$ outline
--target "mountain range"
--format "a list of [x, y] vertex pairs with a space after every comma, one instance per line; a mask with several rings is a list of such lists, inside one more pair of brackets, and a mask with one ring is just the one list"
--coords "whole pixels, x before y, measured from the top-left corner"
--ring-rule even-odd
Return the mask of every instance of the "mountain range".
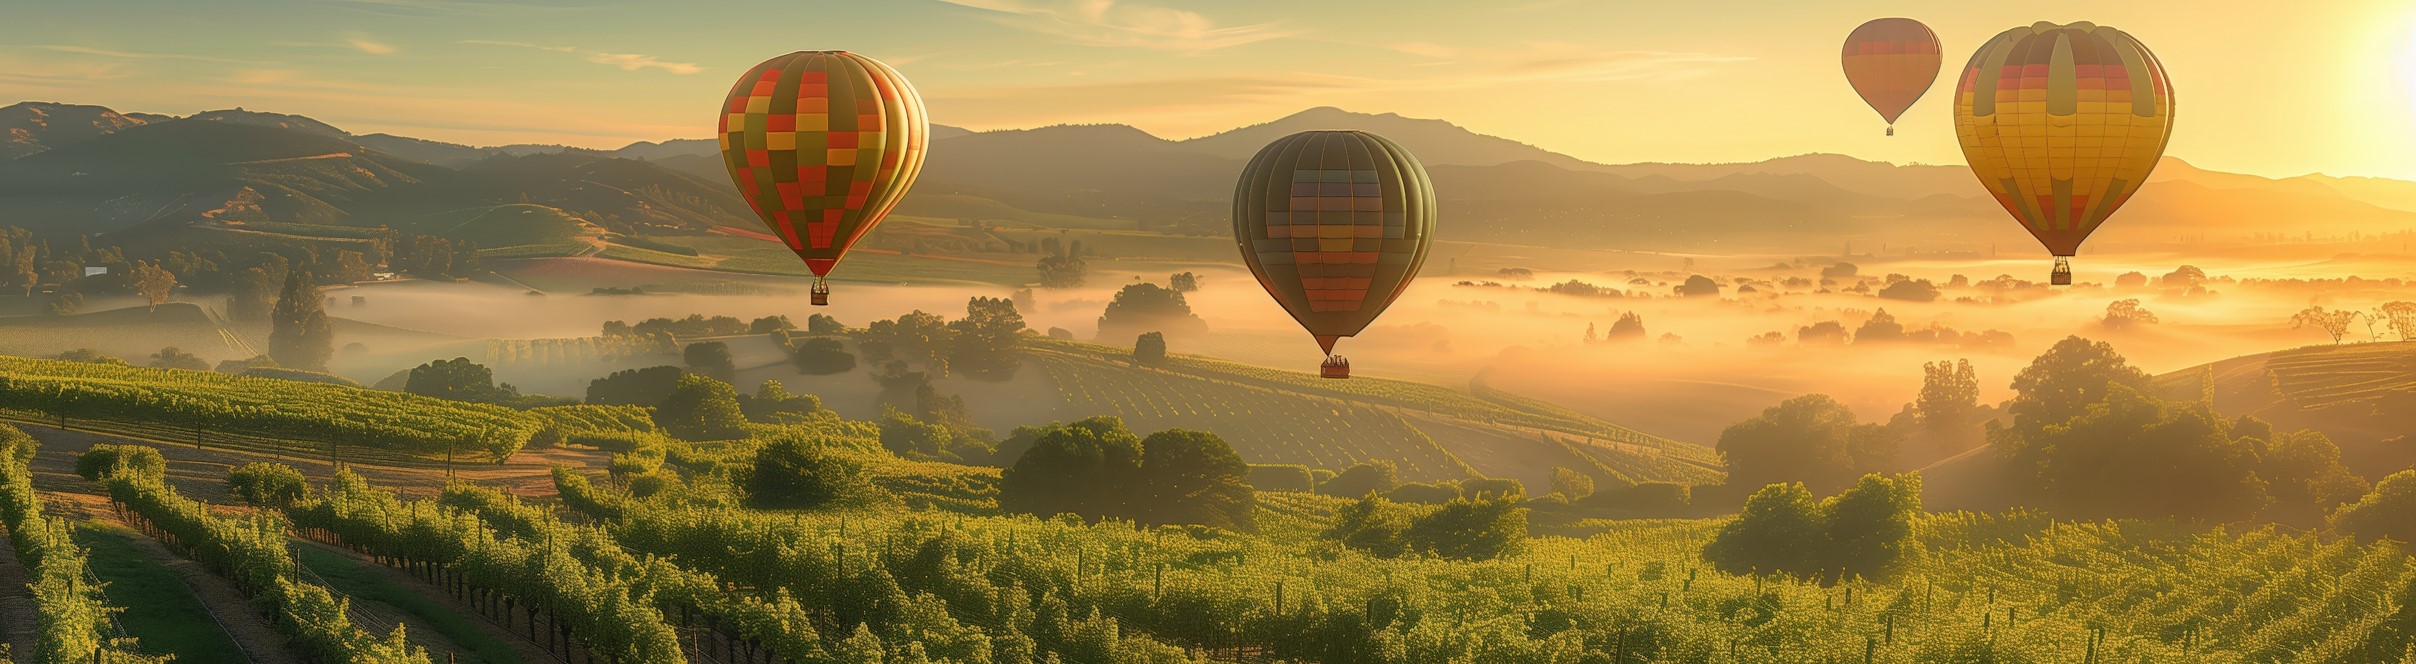
[[[1312, 129], [1356, 129], [1383, 134], [1417, 153], [1432, 173], [1445, 218], [1441, 238], [1502, 243], [1675, 251], [1828, 249], [1866, 235], [1902, 243], [1973, 244], [2021, 236], [1961, 166], [1887, 164], [1832, 154], [1811, 154], [1732, 164], [1596, 163], [1435, 120], [1319, 108], [1197, 139], [1168, 140], [1126, 125], [1073, 125], [977, 132], [937, 124], [926, 170], [899, 214], [1046, 224], [1069, 217], [1128, 220], [1142, 227], [1218, 233], [1229, 216], [1231, 184], [1250, 155], [1275, 137]], [[26, 102], [0, 108], [0, 223], [50, 231], [135, 235], [149, 241], [179, 241], [178, 229], [283, 228], [380, 226], [469, 237], [491, 247], [533, 240], [538, 234], [461, 222], [459, 211], [520, 203], [553, 207], [589, 226], [632, 235], [695, 233], [756, 223], [724, 175], [715, 141], [707, 138], [641, 142], [610, 151], [546, 145], [469, 146], [388, 134], [357, 135], [307, 117], [234, 108], [178, 118], [79, 105]], [[2203, 170], [2169, 157], [2109, 231], [2136, 242], [2187, 234], [2225, 238], [2270, 231], [2280, 219], [2301, 227], [2374, 233], [2416, 228], [2416, 182], [2316, 175], [2278, 179]], [[509, 225], [515, 215], [479, 222]]]

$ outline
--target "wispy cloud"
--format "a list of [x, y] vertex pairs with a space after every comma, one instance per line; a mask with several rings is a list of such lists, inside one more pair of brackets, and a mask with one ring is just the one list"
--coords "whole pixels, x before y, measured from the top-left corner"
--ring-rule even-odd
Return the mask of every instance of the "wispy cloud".
[[129, 51], [78, 45], [50, 44], [27, 45], [26, 48], [62, 53], [130, 60], [173, 60], [239, 64], [271, 64], [266, 62], [190, 54]]
[[656, 56], [639, 54], [624, 54], [600, 52], [592, 52], [585, 55], [586, 60], [593, 63], [615, 66], [625, 71], [637, 71], [649, 68], [658, 68], [673, 74], [682, 75], [694, 74], [702, 71], [701, 67], [692, 63], [672, 62], [664, 61]]
[[621, 53], [587, 50], [569, 46], [547, 46], [524, 42], [493, 40], [463, 40], [458, 43], [532, 49], [551, 52], [580, 54], [588, 62], [616, 67], [625, 71], [640, 71], [646, 69], [659, 69], [675, 75], [689, 75], [701, 72], [705, 69], [695, 63], [666, 61], [655, 55]]
[[492, 0], [322, 0], [325, 4], [382, 16], [417, 18], [496, 15], [508, 12], [551, 11], [581, 9], [582, 7], [553, 4], [533, 4]]
[[1304, 32], [1285, 29], [1274, 23], [1224, 26], [1201, 14], [1180, 9], [1112, 0], [939, 0], [946, 3], [989, 12], [999, 23], [1087, 45], [1146, 48], [1198, 53], [1298, 35]]
[[472, 40], [460, 40], [460, 44], [514, 47], [565, 53], [575, 52], [577, 48], [569, 46], [548, 46], [524, 42], [492, 40], [470, 39]]
[[375, 55], [389, 55], [397, 52], [396, 47], [386, 43], [374, 40], [367, 36], [357, 34], [344, 37], [345, 43], [362, 52]]

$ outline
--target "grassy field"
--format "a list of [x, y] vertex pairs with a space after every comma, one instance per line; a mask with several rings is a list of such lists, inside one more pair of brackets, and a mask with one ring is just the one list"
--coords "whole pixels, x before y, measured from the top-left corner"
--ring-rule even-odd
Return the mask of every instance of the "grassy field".
[[375, 602], [407, 612], [416, 623], [432, 626], [445, 640], [462, 648], [456, 661], [479, 662], [490, 664], [519, 664], [526, 661], [504, 642], [479, 626], [476, 617], [459, 613], [419, 590], [405, 587], [365, 563], [316, 546], [300, 546], [295, 548], [298, 560], [332, 589], [358, 601]]
[[77, 544], [88, 549], [88, 567], [108, 586], [104, 591], [113, 605], [127, 608], [119, 617], [120, 624], [148, 652], [176, 654], [184, 662], [245, 662], [245, 653], [212, 621], [206, 608], [181, 577], [139, 548], [140, 534], [126, 528], [93, 522], [79, 523], [72, 534]]

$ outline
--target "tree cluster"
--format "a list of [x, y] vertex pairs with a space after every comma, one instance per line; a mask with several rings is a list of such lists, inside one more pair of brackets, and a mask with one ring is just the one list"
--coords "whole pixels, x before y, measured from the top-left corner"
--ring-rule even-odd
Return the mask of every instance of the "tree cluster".
[[1000, 473], [998, 501], [1002, 510], [1047, 516], [1066, 512], [1089, 518], [1122, 518], [1148, 524], [1196, 524], [1243, 531], [1254, 529], [1255, 495], [1247, 481], [1248, 465], [1220, 438], [1210, 433], [1177, 429], [1157, 432], [1142, 440], [1126, 429], [1118, 418], [1102, 416], [1041, 429], [1012, 465]]
[[1913, 521], [1922, 513], [1918, 475], [1886, 476], [1875, 473], [1861, 477], [1849, 490], [1824, 500], [1815, 499], [1812, 491], [1800, 483], [1772, 484], [1752, 494], [1737, 517], [1725, 524], [1703, 550], [1702, 559], [1728, 574], [1777, 573], [1834, 582], [1852, 578], [1879, 579], [1909, 562], [1920, 550], [1913, 536]]

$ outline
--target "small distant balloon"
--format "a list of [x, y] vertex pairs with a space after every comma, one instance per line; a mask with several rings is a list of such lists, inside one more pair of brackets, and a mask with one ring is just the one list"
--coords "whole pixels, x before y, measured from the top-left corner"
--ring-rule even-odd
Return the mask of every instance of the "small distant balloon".
[[800, 51], [766, 60], [740, 77], [726, 98], [719, 122], [720, 144], [731, 179], [767, 228], [790, 247], [817, 277], [812, 294], [814, 305], [827, 305], [828, 285], [824, 279], [854, 243], [871, 230], [900, 202], [922, 168], [930, 129], [921, 98], [901, 74], [875, 59], [844, 51]]
[[1941, 67], [1941, 47], [1933, 32], [1921, 22], [1905, 18], [1881, 18], [1864, 23], [1849, 34], [1844, 44], [1841, 61], [1845, 76], [1859, 96], [1888, 123], [1887, 135], [1893, 136], [1893, 125], [1932, 85]]
[[2175, 100], [2165, 69], [2145, 45], [2123, 31], [2086, 22], [2063, 25], [2042, 22], [2005, 31], [1981, 45], [1961, 74], [1952, 110], [1959, 142], [1972, 171], [2000, 204], [2056, 257], [2051, 283], [2067, 286], [2071, 280], [2069, 260], [2088, 236], [2112, 216], [2146, 182], [2170, 139]]
[[1357, 131], [1308, 131], [1280, 138], [1262, 149], [1247, 165], [1234, 195], [1234, 238], [1245, 262], [1274, 299], [1310, 333], [1328, 355], [1320, 374], [1330, 378], [1348, 378], [1349, 362], [1333, 353], [1337, 339], [1356, 335], [1381, 314], [1409, 285], [1428, 253], [1436, 219], [1436, 205], [1430, 178], [1420, 162], [1404, 148], [1376, 134]]

